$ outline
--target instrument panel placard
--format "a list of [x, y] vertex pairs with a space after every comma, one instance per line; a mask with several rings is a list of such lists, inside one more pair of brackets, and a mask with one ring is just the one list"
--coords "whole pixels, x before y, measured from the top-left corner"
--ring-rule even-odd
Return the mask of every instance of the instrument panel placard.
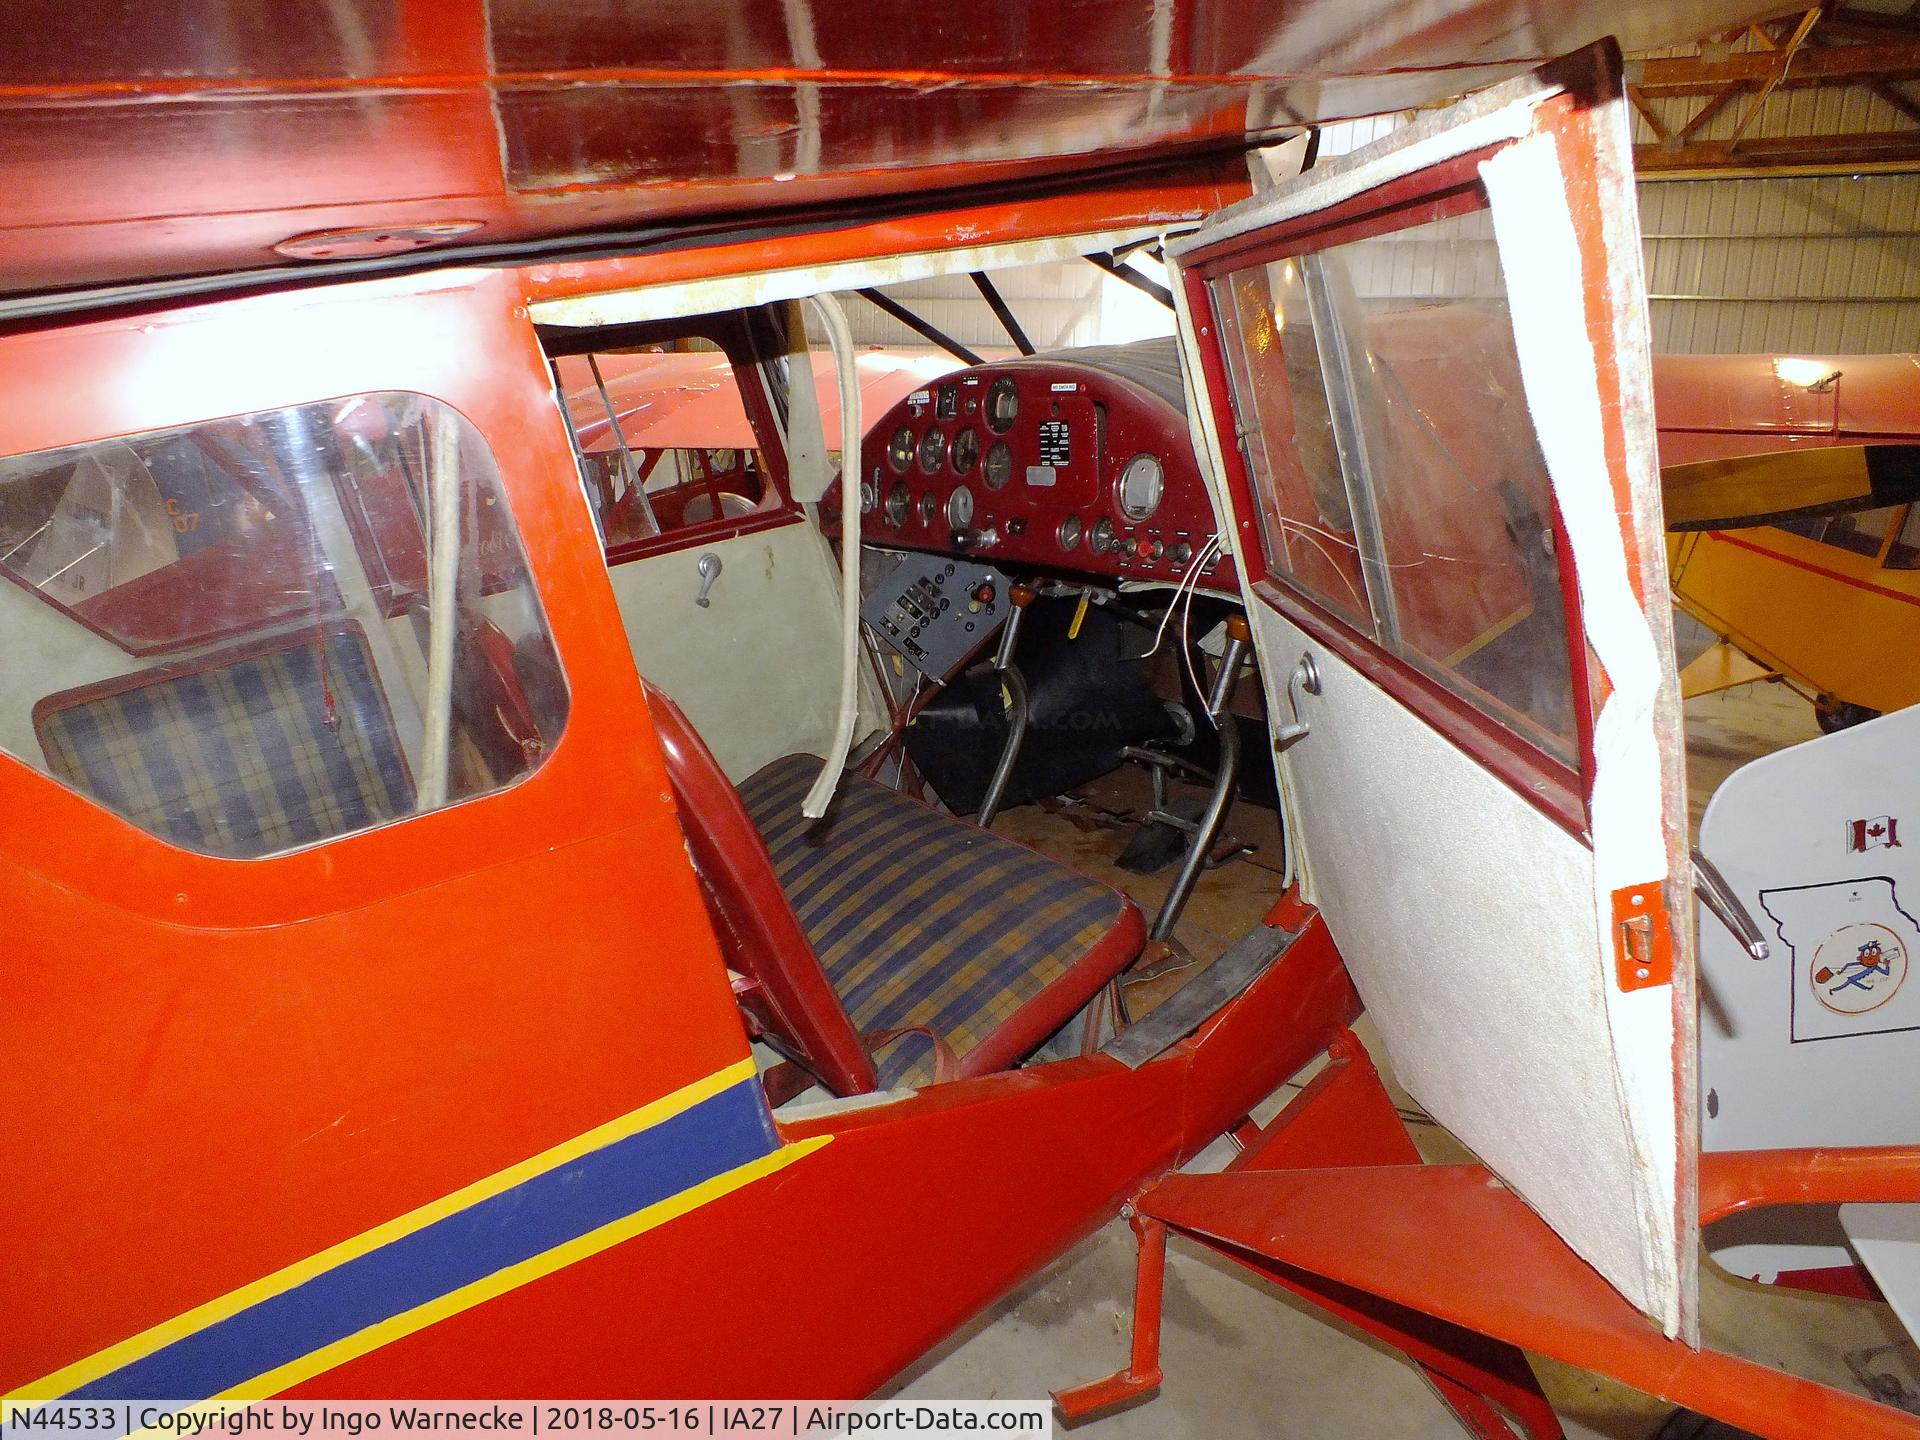
[[1038, 432], [1039, 468], [1066, 468], [1072, 461], [1071, 428], [1067, 421], [1059, 419], [1050, 419], [1039, 423]]

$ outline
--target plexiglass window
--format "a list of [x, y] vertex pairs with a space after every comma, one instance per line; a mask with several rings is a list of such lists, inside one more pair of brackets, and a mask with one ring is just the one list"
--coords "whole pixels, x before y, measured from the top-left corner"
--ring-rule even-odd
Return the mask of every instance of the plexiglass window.
[[[1822, 516], [1790, 519], [1780, 522], [1780, 528], [1812, 540], [1870, 558], [1878, 558], [1892, 523], [1903, 514], [1901, 507], [1884, 507], [1877, 509]], [[1913, 568], [1897, 566], [1890, 555], [1888, 564], [1892, 568]]]
[[1502, 277], [1487, 215], [1476, 211], [1249, 268], [1213, 282], [1239, 413], [1260, 420], [1243, 442], [1262, 511], [1268, 568], [1332, 609], [1361, 617], [1360, 629], [1548, 753], [1572, 763], [1577, 745], [1570, 657], [1548, 477], [1525, 401]]
[[1350, 504], [1341, 468], [1319, 346], [1299, 261], [1289, 259], [1232, 274], [1216, 292], [1231, 377], [1243, 418], [1240, 445], [1258, 503], [1262, 542], [1269, 562], [1324, 605], [1370, 631], [1371, 626]]
[[680, 342], [557, 358], [556, 368], [585, 477], [608, 549], [780, 509], [782, 501], [744, 403], [738, 375], [729, 356], [710, 342]]
[[0, 687], [0, 747], [168, 842], [221, 857], [255, 857], [299, 847], [499, 789], [533, 770], [560, 735], [568, 694], [491, 454], [477, 431], [447, 405], [418, 395], [390, 393], [350, 397], [0, 460], [0, 597], [7, 663]]
[[1885, 564], [1888, 569], [1911, 570], [1920, 569], [1920, 503], [1907, 508], [1901, 528], [1886, 557]]

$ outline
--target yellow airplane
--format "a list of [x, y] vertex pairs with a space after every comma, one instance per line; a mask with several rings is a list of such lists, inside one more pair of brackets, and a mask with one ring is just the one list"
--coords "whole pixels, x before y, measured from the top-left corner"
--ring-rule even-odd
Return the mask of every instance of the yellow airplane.
[[1662, 471], [1668, 525], [1667, 562], [1675, 603], [1721, 639], [1681, 671], [1680, 688], [1687, 698], [1778, 675], [1810, 698], [1821, 729], [1830, 732], [1920, 700], [1920, 537], [1920, 444], [1841, 445], [1670, 465]]

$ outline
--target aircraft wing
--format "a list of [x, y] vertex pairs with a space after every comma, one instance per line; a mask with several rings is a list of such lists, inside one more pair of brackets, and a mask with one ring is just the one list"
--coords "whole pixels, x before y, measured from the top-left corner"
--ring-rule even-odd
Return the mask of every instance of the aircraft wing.
[[[750, 449], [759, 444], [740, 401], [730, 362], [723, 354], [708, 352], [610, 354], [599, 358], [600, 378], [620, 418], [624, 439], [632, 448]], [[903, 397], [958, 367], [955, 360], [944, 353], [915, 350], [868, 350], [856, 358], [864, 416], [885, 415]], [[584, 356], [564, 356], [557, 364], [581, 444], [589, 450], [611, 447], [606, 408]], [[838, 452], [839, 398], [829, 351], [814, 351], [811, 360], [829, 449]]]
[[1892, 444], [1827, 446], [1664, 466], [1662, 484], [1667, 529], [1677, 531], [1732, 528], [1774, 524], [1786, 519], [1871, 509], [1920, 500], [1920, 444]]
[[266, 8], [183, 0], [136, 8], [109, 27], [92, 6], [32, 5], [0, 60], [0, 294], [383, 260], [418, 246], [477, 260], [577, 254], [549, 242], [574, 235], [617, 250], [805, 207], [901, 214], [965, 204], [1004, 204], [1101, 173], [1245, 178], [1236, 149], [1327, 120], [1388, 112], [1460, 95], [1611, 34], [1629, 51], [1686, 41], [1778, 11], [1763, 0], [1306, 0], [1264, 5], [1218, 0], [1173, 6], [1118, 0], [972, 5], [962, 17], [898, 0], [666, 0], [585, 10], [563, 0], [450, 0], [430, 7], [360, 0]]

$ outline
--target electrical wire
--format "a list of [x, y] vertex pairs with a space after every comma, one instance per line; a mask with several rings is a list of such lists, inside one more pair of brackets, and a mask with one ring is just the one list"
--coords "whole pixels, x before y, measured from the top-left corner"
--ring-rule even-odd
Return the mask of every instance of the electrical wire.
[[[1192, 599], [1198, 585], [1188, 589], [1182, 609], [1181, 640], [1181, 656], [1189, 677], [1192, 681], [1196, 692], [1202, 702], [1200, 708], [1210, 724], [1218, 730], [1218, 724], [1208, 710], [1205, 703], [1207, 692], [1194, 669], [1189, 631]], [[1202, 552], [1203, 558], [1208, 550], [1220, 549], [1221, 542], [1217, 534]]]
[[1219, 538], [1216, 533], [1195, 555], [1187, 568], [1175, 585], [1152, 644], [1146, 652], [1131, 659], [1144, 660], [1155, 655], [1163, 642], [1171, 617], [1181, 598], [1181, 592], [1191, 586], [1197, 588], [1199, 576], [1210, 552], [1219, 548]]

